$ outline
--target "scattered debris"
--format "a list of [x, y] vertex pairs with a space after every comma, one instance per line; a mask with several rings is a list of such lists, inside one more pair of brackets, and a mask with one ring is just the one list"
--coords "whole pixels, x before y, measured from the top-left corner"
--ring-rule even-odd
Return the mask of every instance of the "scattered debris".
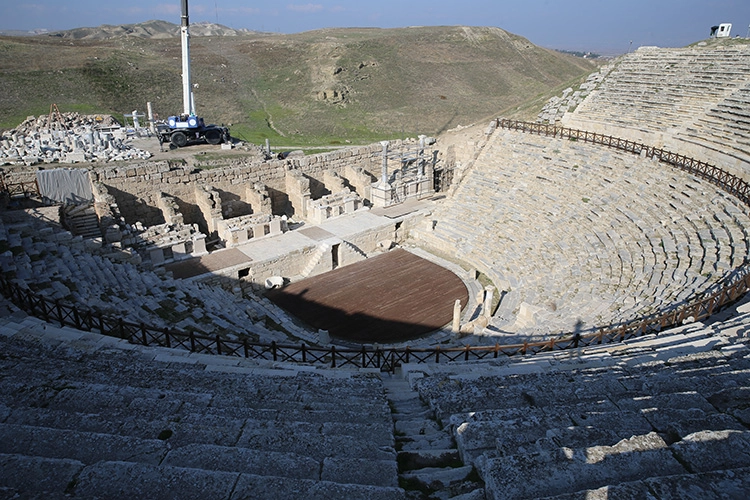
[[84, 115], [76, 113], [49, 114], [51, 115], [30, 116], [16, 128], [3, 132], [0, 136], [0, 165], [32, 165], [42, 163], [75, 163], [120, 161], [151, 158], [151, 153], [134, 147], [128, 143], [128, 130], [120, 126], [119, 122], [110, 115]]

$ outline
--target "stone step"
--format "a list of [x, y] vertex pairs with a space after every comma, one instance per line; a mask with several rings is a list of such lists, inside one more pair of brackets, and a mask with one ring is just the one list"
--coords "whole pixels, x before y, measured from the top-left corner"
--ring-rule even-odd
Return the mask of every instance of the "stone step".
[[458, 447], [465, 462], [473, 462], [482, 454], [489, 451], [494, 452], [502, 456], [512, 455], [522, 450], [534, 453], [545, 447], [571, 447], [587, 445], [612, 445], [623, 439], [639, 434], [645, 434], [652, 431], [650, 423], [638, 413], [622, 411], [601, 411], [581, 412], [562, 407], [559, 412], [528, 412], [524, 417], [508, 418], [513, 415], [498, 415], [496, 420], [489, 419], [471, 422], [463, 422], [455, 428], [455, 435]]
[[368, 440], [366, 434], [360, 436], [338, 435], [325, 435], [302, 432], [286, 433], [264, 432], [248, 428], [245, 428], [235, 446], [240, 447], [261, 450], [271, 450], [288, 453], [293, 453], [321, 460], [326, 457], [377, 460], [394, 460], [396, 455], [393, 447], [379, 445]]
[[671, 446], [677, 459], [693, 472], [708, 472], [746, 466], [750, 461], [750, 431], [745, 430], [704, 430], [687, 435], [680, 441]]
[[65, 498], [75, 484], [76, 477], [84, 469], [84, 464], [77, 460], [45, 458], [41, 457], [12, 454], [0, 454], [0, 468], [3, 472], [0, 476], [0, 491], [9, 498], [40, 498], [61, 499]]
[[558, 495], [566, 492], [600, 488], [607, 485], [637, 480], [643, 477], [668, 476], [687, 472], [679, 462], [673, 457], [666, 444], [655, 432], [624, 440], [612, 446], [597, 446], [581, 449], [560, 449], [553, 451], [493, 458], [480, 457], [476, 462], [479, 473], [490, 491], [503, 492], [504, 498], [535, 498]]
[[162, 461], [168, 450], [167, 442], [157, 439], [144, 439], [108, 434], [80, 432], [73, 430], [65, 430], [9, 424], [0, 424], [0, 453], [75, 460], [85, 464], [91, 464], [104, 460], [123, 460], [157, 465]]
[[119, 462], [101, 462], [83, 469], [78, 476], [73, 489], [75, 496], [107, 498], [132, 498], [169, 499], [173, 498], [202, 500], [206, 498], [217, 499], [275, 499], [279, 498], [329, 500], [333, 498], [366, 498], [374, 500], [405, 500], [404, 491], [399, 488], [339, 483], [282, 477], [263, 476], [177, 467], [157, 466]]
[[404, 471], [416, 470], [424, 468], [459, 467], [464, 465], [460, 457], [457, 449], [443, 449], [441, 450], [424, 450], [402, 451], [398, 453], [397, 458], [399, 470]]
[[161, 465], [251, 474], [314, 480], [320, 480], [351, 484], [363, 484], [394, 487], [398, 486], [396, 461], [390, 460], [366, 460], [345, 458], [325, 457], [321, 462], [310, 457], [288, 453], [204, 444], [193, 444], [170, 450]]
[[470, 477], [474, 470], [472, 465], [453, 468], [426, 468], [405, 472], [401, 474], [401, 480], [407, 484], [410, 489], [431, 490], [444, 490], [449, 488], [453, 485], [467, 481]]
[[[377, 393], [368, 398], [352, 391], [352, 404], [356, 404], [360, 411], [356, 412], [342, 408], [340, 397], [334, 401], [327, 402], [328, 396], [315, 401], [314, 394], [304, 396], [311, 401], [294, 401], [294, 396], [283, 399], [278, 394], [278, 383], [259, 384], [265, 396], [260, 398], [249, 393], [245, 397], [235, 394], [228, 396], [217, 394], [230, 379], [201, 371], [195, 373], [189, 378], [197, 382], [190, 387], [195, 393], [171, 389], [184, 385], [169, 382], [170, 377], [179, 373], [187, 386], [187, 373], [183, 370], [162, 370], [163, 382], [156, 381], [150, 389], [138, 388], [138, 369], [136, 364], [126, 369], [134, 371], [132, 382], [123, 370], [118, 377], [106, 374], [116, 367], [107, 366], [105, 372], [92, 370], [91, 375], [67, 374], [76, 378], [59, 377], [51, 387], [41, 374], [35, 384], [46, 388], [44, 398], [47, 407], [74, 412], [97, 408], [121, 408], [136, 403], [143, 407], [154, 406], [164, 409], [170, 406], [176, 407], [187, 402], [194, 406], [200, 401], [204, 407], [210, 403], [213, 408], [235, 408], [251, 410], [272, 410], [301, 416], [308, 415], [319, 421], [340, 421], [348, 416], [347, 422], [361, 421], [363, 415], [367, 415], [369, 419], [384, 419], [389, 413], [386, 401], [377, 402]], [[14, 383], [13, 390], [0, 391], [12, 396], [21, 406], [25, 397], [37, 398], [41, 396], [32, 379], [22, 387]], [[26, 372], [34, 367], [38, 371], [48, 364], [54, 365], [52, 360], [28, 364], [16, 364], [9, 373]], [[120, 385], [107, 385], [91, 383], [84, 379], [120, 381]], [[90, 370], [98, 364], [87, 363]], [[332, 381], [331, 391], [336, 390]], [[207, 392], [196, 392], [203, 388]]]
[[589, 498], [672, 498], [676, 499], [691, 498], [733, 498], [740, 499], [745, 498], [750, 490], [750, 468], [738, 468], [704, 473], [675, 475], [656, 477], [610, 485], [593, 490], [583, 490], [573, 493], [566, 493], [554, 496], [544, 497], [544, 500], [583, 500]]

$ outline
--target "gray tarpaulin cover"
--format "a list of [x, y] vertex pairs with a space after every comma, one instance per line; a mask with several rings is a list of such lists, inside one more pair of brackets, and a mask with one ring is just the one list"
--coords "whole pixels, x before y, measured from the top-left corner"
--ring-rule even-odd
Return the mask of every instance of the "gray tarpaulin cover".
[[80, 203], [93, 201], [93, 197], [88, 169], [54, 169], [52, 170], [43, 170], [37, 171], [37, 179], [40, 195], [47, 198], [58, 202], [71, 203]]

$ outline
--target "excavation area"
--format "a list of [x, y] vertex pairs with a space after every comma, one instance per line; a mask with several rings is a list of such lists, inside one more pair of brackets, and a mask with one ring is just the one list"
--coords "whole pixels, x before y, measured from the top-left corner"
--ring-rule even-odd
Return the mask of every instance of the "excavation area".
[[316, 329], [327, 330], [332, 337], [359, 342], [379, 342], [386, 343], [404, 341], [422, 336], [440, 328], [451, 322], [455, 300], [461, 300], [462, 305], [468, 302], [468, 292], [462, 280], [452, 272], [403, 249], [398, 249], [329, 272], [293, 283], [284, 288], [268, 291], [267, 298]]

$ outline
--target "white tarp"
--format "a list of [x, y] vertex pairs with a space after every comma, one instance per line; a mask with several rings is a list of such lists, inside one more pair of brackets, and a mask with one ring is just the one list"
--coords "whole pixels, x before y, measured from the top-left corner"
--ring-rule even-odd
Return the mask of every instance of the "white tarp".
[[41, 170], [37, 171], [37, 182], [39, 187], [40, 195], [54, 201], [65, 203], [83, 203], [93, 201], [93, 197], [90, 178], [88, 170], [84, 169], [55, 169], [51, 170]]

